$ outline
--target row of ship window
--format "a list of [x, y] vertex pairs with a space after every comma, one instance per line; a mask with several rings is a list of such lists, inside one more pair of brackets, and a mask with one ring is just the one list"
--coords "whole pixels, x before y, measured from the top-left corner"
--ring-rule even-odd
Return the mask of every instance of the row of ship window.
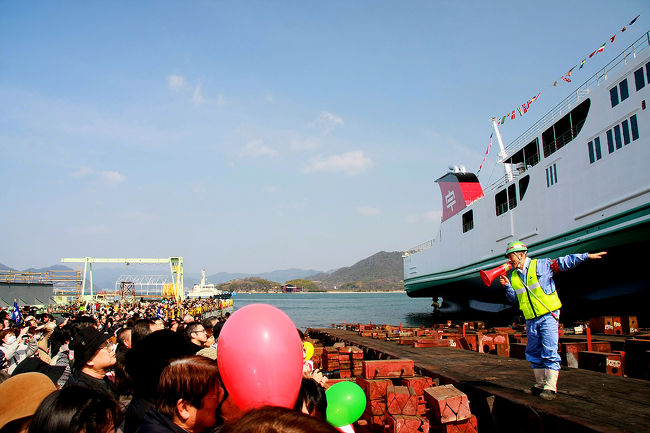
[[[618, 124], [606, 131], [607, 149], [610, 154], [633, 141], [637, 140], [639, 137], [638, 123], [636, 113], [629, 118]], [[588, 150], [590, 165], [602, 158], [601, 143], [600, 137], [595, 137], [594, 139], [588, 142]]]
[[[617, 85], [610, 89], [610, 100], [612, 108], [629, 97], [628, 81], [626, 77]], [[645, 87], [646, 84], [650, 84], [650, 61], [645, 66], [638, 69], [634, 72], [634, 76], [636, 91], [638, 91]]]

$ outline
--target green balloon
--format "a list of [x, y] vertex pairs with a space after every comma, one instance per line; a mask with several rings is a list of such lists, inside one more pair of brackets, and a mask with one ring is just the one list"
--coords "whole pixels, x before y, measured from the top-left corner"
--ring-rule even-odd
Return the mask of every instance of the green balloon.
[[351, 424], [359, 419], [365, 410], [366, 404], [366, 397], [361, 387], [353, 382], [345, 381], [334, 384], [326, 392], [327, 407], [326, 414], [326, 418], [329, 423], [335, 427], [339, 427]]

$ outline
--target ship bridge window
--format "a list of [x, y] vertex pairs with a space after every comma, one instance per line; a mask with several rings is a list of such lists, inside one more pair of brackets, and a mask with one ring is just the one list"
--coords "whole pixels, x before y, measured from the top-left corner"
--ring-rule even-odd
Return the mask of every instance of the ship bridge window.
[[635, 114], [628, 119], [623, 120], [621, 124], [617, 124], [612, 128], [606, 131], [608, 150], [610, 154], [633, 141], [637, 140], [639, 137], [639, 133], [637, 119], [637, 115]]
[[542, 133], [542, 137], [544, 157], [547, 157], [570, 142], [580, 133], [588, 114], [590, 106], [590, 98], [580, 104], [568, 114], [560, 119], [552, 126]]
[[638, 91], [642, 89], [645, 85], [645, 79], [643, 67], [641, 68], [640, 68], [634, 72], [635, 82], [636, 91]]
[[463, 214], [462, 217], [463, 233], [472, 230], [474, 226], [473, 221], [473, 210], [469, 210], [469, 211]]
[[512, 185], [508, 187], [508, 199], [509, 209], [514, 209], [517, 205], [516, 188], [515, 184], [512, 184]]
[[530, 175], [526, 175], [526, 176], [519, 180], [519, 197], [520, 201], [524, 199], [523, 198], [527, 190], [529, 183], [530, 179]]
[[535, 165], [540, 161], [538, 138], [536, 138], [528, 144], [510, 157], [510, 158], [504, 161], [505, 163], [518, 165], [523, 167], [522, 173], [526, 169]]

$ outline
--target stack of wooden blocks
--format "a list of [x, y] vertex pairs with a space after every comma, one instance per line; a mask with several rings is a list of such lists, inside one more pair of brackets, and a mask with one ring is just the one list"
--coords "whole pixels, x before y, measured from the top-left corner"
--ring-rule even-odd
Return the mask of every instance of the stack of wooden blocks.
[[363, 361], [363, 373], [354, 380], [364, 390], [367, 400], [366, 410], [355, 428], [357, 433], [370, 432], [411, 433], [427, 433], [431, 430], [437, 432], [477, 432], [476, 418], [470, 414], [468, 397], [451, 386], [437, 386], [439, 381], [432, 378], [414, 375], [414, 361], [406, 359], [390, 359], [392, 360]]

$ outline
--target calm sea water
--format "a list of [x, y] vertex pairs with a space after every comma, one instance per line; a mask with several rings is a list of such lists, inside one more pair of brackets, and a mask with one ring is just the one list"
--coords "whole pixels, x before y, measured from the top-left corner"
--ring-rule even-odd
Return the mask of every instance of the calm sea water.
[[285, 294], [238, 294], [234, 297], [235, 309], [240, 308], [251, 303], [264, 303], [272, 305], [284, 311], [293, 321], [297, 327], [303, 330], [307, 328], [330, 327], [332, 323], [369, 323], [399, 325], [401, 321], [404, 326], [414, 327], [425, 326], [430, 326], [435, 323], [432, 315], [431, 298], [410, 298], [404, 293], [307, 293]]

